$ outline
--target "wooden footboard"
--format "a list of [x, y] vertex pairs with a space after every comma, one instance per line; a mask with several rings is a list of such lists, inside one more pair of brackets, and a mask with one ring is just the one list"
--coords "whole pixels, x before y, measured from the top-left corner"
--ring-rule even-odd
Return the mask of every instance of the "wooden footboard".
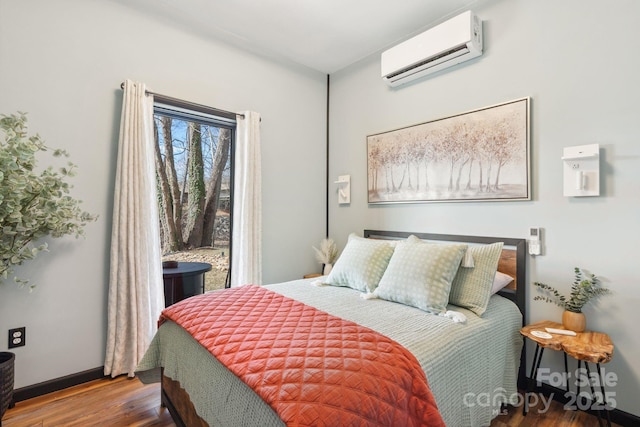
[[187, 392], [183, 389], [178, 381], [175, 381], [168, 377], [162, 375], [161, 386], [161, 399], [162, 405], [167, 407], [174, 421], [178, 427], [209, 427], [208, 423], [198, 416]]

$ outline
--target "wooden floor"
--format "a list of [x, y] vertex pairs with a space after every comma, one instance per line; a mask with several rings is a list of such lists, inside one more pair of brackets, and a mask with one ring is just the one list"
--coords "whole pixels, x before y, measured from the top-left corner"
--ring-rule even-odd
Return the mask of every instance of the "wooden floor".
[[[546, 413], [542, 413], [543, 404], [530, 408], [530, 412], [525, 417], [522, 413], [522, 407], [515, 408], [510, 406], [508, 409], [508, 414], [496, 417], [491, 423], [491, 427], [516, 427], [583, 427], [595, 427], [599, 426], [598, 418], [585, 412], [581, 411], [564, 410], [563, 404], [553, 401], [550, 405], [549, 409]], [[606, 427], [606, 420], [602, 420], [602, 425]], [[612, 423], [612, 427], [620, 427], [618, 424]], [[539, 407], [541, 413], [537, 412]]]
[[97, 380], [39, 397], [16, 403], [14, 408], [7, 410], [2, 420], [2, 427], [63, 427], [116, 426], [175, 426], [167, 409], [160, 407], [160, 384], [144, 385], [136, 378], [132, 379], [122, 376], [114, 379], [105, 379]]
[[[80, 427], [101, 426], [175, 426], [167, 410], [160, 407], [160, 397], [159, 384], [144, 385], [137, 379], [132, 379], [122, 376], [115, 379], [101, 379], [36, 398], [17, 403], [14, 408], [7, 410], [2, 420], [2, 427], [43, 427], [76, 426]], [[522, 416], [521, 408], [509, 408], [508, 414], [499, 416], [491, 422], [491, 427], [519, 426], [524, 427], [589, 427], [598, 425], [598, 419], [583, 412], [564, 411], [561, 404], [554, 401], [546, 414], [538, 414], [535, 406], [526, 417]]]

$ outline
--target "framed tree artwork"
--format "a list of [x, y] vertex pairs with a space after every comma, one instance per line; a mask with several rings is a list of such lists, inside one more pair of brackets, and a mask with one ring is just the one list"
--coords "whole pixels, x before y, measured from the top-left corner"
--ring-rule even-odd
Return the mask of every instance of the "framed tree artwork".
[[529, 133], [530, 125], [530, 98], [527, 97], [395, 130], [367, 136], [368, 203], [372, 204], [465, 201], [502, 201], [531, 200], [530, 175]]

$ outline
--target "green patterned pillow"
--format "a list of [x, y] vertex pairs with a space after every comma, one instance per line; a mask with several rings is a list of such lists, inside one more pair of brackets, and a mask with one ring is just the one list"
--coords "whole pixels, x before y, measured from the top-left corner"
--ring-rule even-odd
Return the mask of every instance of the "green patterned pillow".
[[486, 309], [490, 298], [493, 285], [493, 281], [497, 269], [503, 246], [503, 242], [498, 242], [493, 244], [478, 246], [470, 246], [468, 250], [472, 254], [474, 261], [474, 268], [460, 268], [453, 281], [449, 298], [449, 303], [462, 307], [467, 308], [475, 313], [479, 316], [482, 316]]
[[364, 292], [371, 292], [377, 287], [380, 280], [394, 251], [394, 246], [390, 243], [385, 241], [372, 239], [367, 239], [351, 234], [345, 247], [326, 280], [326, 284], [337, 286], [349, 287]]
[[458, 244], [441, 244], [425, 243], [416, 238], [410, 238], [406, 241], [398, 243], [387, 268], [374, 294], [379, 298], [400, 303], [438, 314], [446, 311], [452, 281], [456, 274], [468, 245]]

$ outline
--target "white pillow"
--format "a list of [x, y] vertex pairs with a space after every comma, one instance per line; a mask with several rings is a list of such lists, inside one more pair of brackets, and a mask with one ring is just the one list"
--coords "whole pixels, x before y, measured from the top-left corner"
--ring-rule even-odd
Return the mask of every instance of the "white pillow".
[[441, 244], [425, 243], [416, 238], [410, 238], [405, 241], [398, 243], [379, 284], [373, 293], [379, 298], [400, 303], [438, 314], [446, 311], [451, 284], [460, 265], [461, 260], [468, 246], [461, 244]]
[[[470, 268], [474, 268], [474, 260], [472, 255], [470, 251], [466, 250], [461, 262], [461, 267]], [[440, 244], [429, 241], [425, 241], [421, 239], [414, 235], [410, 235], [406, 240], [413, 243], [418, 242], [434, 244]]]
[[491, 293], [492, 295], [496, 293], [507, 286], [514, 281], [514, 278], [504, 273], [497, 271], [494, 278]]
[[372, 292], [377, 287], [380, 280], [394, 251], [394, 247], [389, 241], [362, 238], [352, 233], [348, 238], [348, 242], [327, 278], [325, 283], [331, 285], [349, 287], [364, 292]]

